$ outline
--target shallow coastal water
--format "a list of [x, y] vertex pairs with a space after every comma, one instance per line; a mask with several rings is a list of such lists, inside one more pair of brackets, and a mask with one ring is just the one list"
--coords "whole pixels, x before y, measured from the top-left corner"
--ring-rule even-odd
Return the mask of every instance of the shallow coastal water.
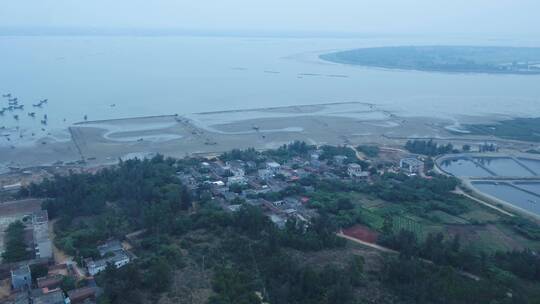
[[[388, 70], [335, 64], [319, 60], [318, 55], [329, 51], [373, 46], [423, 44], [470, 44], [472, 40], [428, 38], [374, 38], [358, 39], [286, 38], [163, 37], [0, 37], [0, 93], [13, 93], [26, 108], [0, 116], [1, 134], [11, 134], [11, 142], [0, 137], [0, 145], [11, 144], [45, 136], [84, 119], [93, 120], [153, 115], [186, 114], [198, 112], [352, 101], [374, 103], [380, 110], [388, 110], [402, 116], [440, 117], [457, 119], [465, 115], [540, 116], [540, 76], [474, 74], [470, 75]], [[518, 41], [491, 41], [484, 44], [523, 45]], [[35, 108], [31, 105], [44, 97], [50, 102], [42, 108]], [[41, 124], [45, 113], [48, 117], [46, 126]], [[6, 106], [8, 100], [0, 99], [1, 106]], [[28, 112], [36, 112], [35, 118], [28, 116]], [[249, 119], [245, 112], [239, 119]], [[533, 47], [537, 42], [525, 42]]]

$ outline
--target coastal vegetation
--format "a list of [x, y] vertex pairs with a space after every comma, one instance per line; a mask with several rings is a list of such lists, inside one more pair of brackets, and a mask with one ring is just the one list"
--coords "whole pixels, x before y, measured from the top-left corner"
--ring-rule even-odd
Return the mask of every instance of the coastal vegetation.
[[21, 221], [17, 221], [10, 224], [5, 231], [4, 242], [5, 251], [2, 254], [2, 261], [8, 263], [22, 261], [30, 258], [30, 253], [27, 249], [27, 245], [25, 242], [25, 226]]
[[530, 75], [540, 74], [540, 48], [494, 47], [452, 46], [401, 46], [397, 47], [386, 47], [366, 48], [344, 51], [321, 55], [320, 57], [324, 60], [340, 63], [364, 66], [397, 69], [427, 71], [461, 73], [523, 74]]
[[435, 156], [450, 153], [454, 151], [454, 148], [452, 144], [442, 145], [438, 144], [432, 140], [410, 140], [406, 143], [405, 147], [409, 152], [417, 154], [421, 154], [431, 156]]
[[540, 118], [514, 118], [516, 119], [505, 120], [491, 124], [473, 124], [465, 125], [466, 130], [470, 132], [473, 135], [494, 136], [506, 139], [536, 142], [540, 142]]
[[[232, 202], [241, 206], [235, 213], [222, 207], [204, 179], [209, 173], [206, 159], [188, 158], [179, 160], [157, 156], [151, 159], [122, 161], [116, 166], [104, 169], [94, 174], [68, 174], [21, 189], [20, 196], [48, 197], [43, 206], [55, 221], [55, 244], [81, 264], [84, 258], [97, 256], [96, 246], [111, 238], [123, 240], [135, 232], [138, 236], [128, 238], [138, 259], [121, 268], [109, 267], [97, 276], [97, 282], [105, 290], [98, 303], [145, 303], [190, 301], [194, 303], [360, 303], [364, 302], [379, 303], [532, 303], [540, 298], [540, 290], [537, 285], [540, 261], [533, 251], [540, 248], [536, 238], [537, 224], [523, 219], [508, 218], [452, 192], [459, 182], [456, 178], [435, 175], [428, 179], [396, 173], [375, 174], [369, 181], [344, 178], [342, 165], [334, 164], [334, 156], [348, 156], [349, 161], [357, 161], [354, 151], [347, 147], [324, 146], [316, 151], [326, 161], [335, 177], [312, 173], [290, 182], [280, 190], [257, 194], [253, 199], [266, 199], [271, 202], [293, 197], [305, 197], [305, 207], [317, 214], [308, 222], [290, 219], [279, 229], [260, 208], [238, 198]], [[221, 160], [254, 162], [260, 168], [271, 160], [289, 162], [296, 158], [307, 161], [317, 148], [299, 141], [276, 149], [262, 152], [252, 149], [231, 151], [220, 156]], [[359, 224], [379, 235], [378, 244], [397, 250], [399, 254], [382, 253], [356, 245], [338, 236], [336, 232]], [[178, 177], [188, 172], [196, 178], [197, 187], [189, 188]]]
[[379, 154], [380, 150], [378, 146], [370, 145], [360, 145], [356, 147], [356, 149], [364, 154], [368, 157], [377, 157]]

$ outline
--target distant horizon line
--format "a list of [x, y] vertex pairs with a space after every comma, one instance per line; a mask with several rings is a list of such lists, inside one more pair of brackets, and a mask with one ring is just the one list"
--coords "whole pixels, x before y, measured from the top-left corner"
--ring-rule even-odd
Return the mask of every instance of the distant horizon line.
[[[31, 26], [0, 26], [0, 36], [142, 36], [150, 37], [155, 36], [196, 36], [219, 37], [244, 37], [297, 38], [362, 38], [385, 37], [428, 37], [436, 35], [440, 37], [475, 37], [481, 35], [485, 38], [490, 38], [509, 39], [509, 35], [494, 34], [448, 33], [409, 33], [387, 32], [358, 32], [336, 31], [314, 31], [292, 30], [240, 30], [230, 29], [226, 30], [204, 29], [174, 28], [137, 28], [115, 27], [53, 27]], [[529, 35], [517, 36], [520, 38], [529, 37]], [[511, 35], [513, 38], [517, 35]]]

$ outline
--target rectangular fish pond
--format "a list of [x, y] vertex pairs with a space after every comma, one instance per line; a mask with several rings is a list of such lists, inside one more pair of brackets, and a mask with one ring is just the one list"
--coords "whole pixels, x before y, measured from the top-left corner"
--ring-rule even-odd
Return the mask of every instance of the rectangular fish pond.
[[530, 212], [540, 216], [540, 194], [536, 193], [540, 190], [540, 183], [534, 183], [530, 182], [524, 183], [517, 183], [513, 185], [507, 182], [494, 182], [480, 181], [478, 182], [472, 182], [473, 186], [479, 191], [506, 202], [519, 208]]

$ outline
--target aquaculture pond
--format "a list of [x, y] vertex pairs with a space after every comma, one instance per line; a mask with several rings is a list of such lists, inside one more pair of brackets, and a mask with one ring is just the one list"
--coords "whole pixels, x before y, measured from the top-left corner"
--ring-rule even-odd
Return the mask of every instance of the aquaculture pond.
[[540, 195], [540, 182], [520, 182], [515, 185], [518, 186], [518, 187], [526, 190], [537, 194]]
[[483, 182], [473, 182], [474, 187], [480, 191], [487, 194], [499, 199], [507, 202], [515, 206], [540, 216], [540, 195], [535, 195], [521, 190], [509, 184], [505, 183]]
[[453, 159], [451, 160], [445, 160], [441, 162], [440, 167], [446, 172], [459, 177], [464, 176], [485, 177], [489, 177], [494, 175], [492, 174], [474, 162], [468, 159]]
[[540, 175], [540, 160], [533, 159], [519, 158], [519, 161], [530, 169], [534, 171], [537, 175]]
[[484, 167], [488, 170], [494, 173], [498, 176], [526, 177], [535, 176], [532, 172], [528, 170], [514, 160], [510, 158], [500, 157], [491, 157], [487, 158], [474, 158], [474, 161]]

